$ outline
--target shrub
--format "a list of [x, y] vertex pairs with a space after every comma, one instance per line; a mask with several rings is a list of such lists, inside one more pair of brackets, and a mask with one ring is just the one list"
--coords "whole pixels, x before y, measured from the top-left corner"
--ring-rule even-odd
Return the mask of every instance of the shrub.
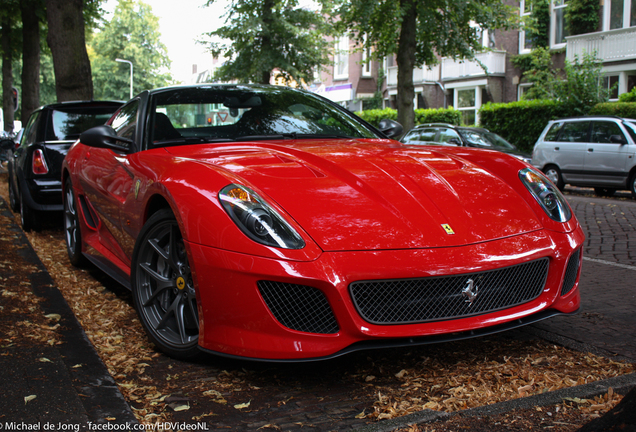
[[636, 87], [634, 87], [630, 92], [622, 94], [619, 97], [619, 102], [636, 102]]
[[613, 103], [602, 103], [594, 106], [590, 113], [592, 115], [609, 115], [627, 118], [636, 119], [636, 102], [615, 102]]
[[515, 145], [522, 151], [531, 153], [536, 141], [549, 121], [554, 119], [568, 116], [563, 103], [553, 100], [532, 100], [507, 103], [487, 103], [480, 108], [480, 125], [500, 135]]
[[[415, 124], [436, 123], [447, 123], [455, 125], [459, 125], [461, 122], [461, 115], [459, 111], [452, 108], [446, 109], [415, 109]], [[382, 109], [360, 111], [355, 113], [359, 117], [373, 125], [378, 127], [380, 120], [385, 119], [397, 120], [397, 110], [390, 108]]]

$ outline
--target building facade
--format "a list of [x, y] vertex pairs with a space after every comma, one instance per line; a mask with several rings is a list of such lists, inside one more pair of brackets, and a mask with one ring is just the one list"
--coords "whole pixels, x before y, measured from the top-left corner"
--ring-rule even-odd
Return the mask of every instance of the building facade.
[[[414, 69], [413, 76], [416, 96], [414, 102], [415, 108], [438, 108], [451, 106], [461, 111], [464, 124], [479, 123], [478, 110], [485, 102], [510, 102], [519, 100], [531, 84], [524, 81], [521, 71], [513, 65], [512, 60], [515, 56], [532, 52], [532, 43], [523, 30], [497, 30], [491, 31], [478, 29], [485, 51], [476, 54], [476, 61], [463, 61], [440, 57], [438, 64]], [[572, 62], [577, 58], [582, 59], [584, 53], [594, 53], [602, 63], [602, 69], [606, 78], [604, 84], [613, 89], [610, 100], [618, 100], [618, 95], [630, 91], [636, 84], [636, 0], [599, 0], [599, 24], [597, 30], [591, 33], [573, 36], [568, 35], [566, 21], [567, 0], [552, 0], [550, 5], [549, 46], [553, 54], [553, 63], [556, 68], [562, 68], [566, 59]], [[382, 92], [383, 107], [395, 107], [397, 92], [397, 67], [393, 58], [388, 58], [382, 63], [375, 62], [363, 63], [370, 53], [361, 50], [345, 36], [335, 41], [336, 49], [332, 64], [316, 78], [309, 88], [354, 111], [365, 108], [365, 103], [379, 88]], [[521, 18], [532, 14], [531, 2], [505, 0], [506, 4], [517, 7]]]

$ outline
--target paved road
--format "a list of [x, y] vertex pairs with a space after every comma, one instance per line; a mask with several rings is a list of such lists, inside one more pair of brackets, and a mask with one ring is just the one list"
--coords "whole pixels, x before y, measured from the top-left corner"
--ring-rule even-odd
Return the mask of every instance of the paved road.
[[569, 344], [574, 345], [578, 342], [596, 347], [601, 354], [617, 356], [636, 361], [636, 201], [632, 199], [624, 200], [566, 195], [586, 234], [584, 257], [580, 287], [582, 298], [581, 312], [577, 315], [550, 319], [532, 326], [543, 337], [557, 341], [562, 337], [569, 339]]

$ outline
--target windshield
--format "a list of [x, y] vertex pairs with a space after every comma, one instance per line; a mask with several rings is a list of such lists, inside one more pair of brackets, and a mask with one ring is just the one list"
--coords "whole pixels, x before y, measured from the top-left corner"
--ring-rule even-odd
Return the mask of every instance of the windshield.
[[92, 106], [86, 107], [65, 108], [64, 110], [52, 110], [52, 127], [47, 127], [46, 137], [46, 141], [53, 141], [74, 140], [78, 139], [81, 133], [93, 127], [105, 124], [116, 110], [119, 106], [113, 106], [99, 107]]
[[459, 131], [463, 138], [467, 141], [470, 146], [474, 146], [499, 150], [508, 150], [506, 151], [516, 150], [516, 147], [497, 134], [484, 130], [459, 129]]
[[212, 86], [205, 87], [174, 89], [154, 95], [152, 107], [151, 143], [156, 146], [201, 142], [293, 138], [380, 138], [372, 129], [366, 126], [345, 110], [334, 105], [313, 94], [284, 87], [252, 86]]
[[625, 125], [628, 132], [633, 141], [636, 142], [636, 122], [632, 121], [625, 121], [623, 124]]

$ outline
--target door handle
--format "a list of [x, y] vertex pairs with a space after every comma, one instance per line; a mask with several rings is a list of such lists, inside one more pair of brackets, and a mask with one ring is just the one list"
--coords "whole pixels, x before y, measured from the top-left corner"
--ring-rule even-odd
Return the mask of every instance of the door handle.
[[560, 149], [560, 147], [555, 147], [555, 149], [554, 147], [555, 151], [559, 151]]
[[591, 153], [592, 152], [595, 150], [593, 148], [589, 148], [587, 151]]

